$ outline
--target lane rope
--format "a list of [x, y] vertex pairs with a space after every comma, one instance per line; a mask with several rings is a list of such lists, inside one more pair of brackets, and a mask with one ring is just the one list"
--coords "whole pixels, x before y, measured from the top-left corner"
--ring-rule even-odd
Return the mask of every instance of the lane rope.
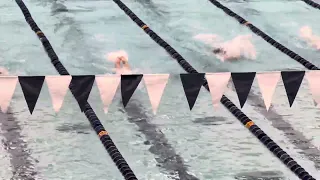
[[[92, 127], [96, 132], [100, 140], [104, 146], [108, 153], [111, 158], [116, 165], [118, 169], [126, 180], [138, 180], [137, 178], [121, 154], [109, 135], [88, 102], [87, 101], [84, 112], [90, 123]], [[20, 8], [27, 22], [38, 37], [51, 61], [51, 62], [59, 73], [61, 75], [70, 75], [64, 66], [63, 66], [54, 50], [49, 41], [42, 31], [37, 25], [33, 19], [28, 9], [22, 0], [16, 0], [16, 2]], [[69, 88], [73, 95], [74, 91], [73, 89], [74, 85], [70, 84]]]
[[308, 69], [311, 70], [318, 70], [320, 69], [313, 64], [296, 53], [289, 49], [283, 45], [276, 41], [272, 38], [259, 29], [251, 23], [246, 20], [223, 5], [217, 1], [215, 0], [209, 0], [212, 4], [224, 11], [224, 12], [230, 16], [235, 18], [239, 23], [244, 25], [248, 27], [251, 31], [262, 38], [271, 45], [285, 54], [298, 62]]
[[[220, 101], [248, 130], [263, 144], [280, 160], [295, 174], [301, 179], [306, 180], [316, 180], [292, 158], [279, 146], [267, 135], [248, 117], [239, 109], [224, 95], [223, 95]], [[160, 37], [147, 25], [130, 10], [124, 3], [119, 0], [113, 0], [135, 23], [159, 45], [165, 49], [179, 64], [186, 72], [191, 73], [198, 73], [181, 55], [166, 42]], [[206, 79], [203, 85], [210, 92], [208, 85]]]
[[311, 0], [302, 0], [302, 1], [311, 6], [315, 8], [320, 10], [320, 4], [317, 3]]

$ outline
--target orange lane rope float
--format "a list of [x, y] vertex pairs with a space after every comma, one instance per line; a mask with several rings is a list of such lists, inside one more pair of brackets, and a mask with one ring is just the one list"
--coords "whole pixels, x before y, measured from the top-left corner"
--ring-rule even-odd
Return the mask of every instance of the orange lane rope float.
[[246, 123], [245, 126], [245, 127], [249, 128], [254, 125], [254, 122], [252, 121], [250, 121]]
[[149, 27], [147, 25], [143, 25], [142, 28], [144, 30]]
[[100, 131], [98, 134], [99, 138], [100, 138], [105, 135], [108, 135], [108, 132], [106, 131]]
[[244, 25], [247, 26], [252, 23], [249, 22], [245, 22]]
[[43, 35], [43, 32], [41, 31], [37, 31], [36, 34], [39, 35]]

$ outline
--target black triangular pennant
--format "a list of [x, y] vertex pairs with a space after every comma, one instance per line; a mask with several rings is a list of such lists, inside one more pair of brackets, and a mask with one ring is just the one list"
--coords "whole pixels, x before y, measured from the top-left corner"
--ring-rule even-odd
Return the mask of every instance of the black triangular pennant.
[[295, 99], [298, 92], [303, 79], [305, 74], [305, 71], [282, 71], [281, 74], [282, 78], [285, 88], [290, 106], [291, 107]]
[[201, 88], [205, 81], [204, 76], [206, 75], [203, 73], [192, 73], [190, 74], [180, 74], [180, 77], [184, 90], [189, 106], [189, 107], [191, 111], [193, 107], [199, 94], [199, 92]]
[[256, 74], [256, 72], [244, 72], [242, 73], [231, 73], [232, 81], [233, 81], [240, 104], [241, 108], [243, 107], [247, 99], [249, 93]]
[[142, 74], [131, 74], [129, 75], [121, 75], [121, 88], [122, 102], [124, 107], [126, 107], [127, 104], [131, 98], [136, 89], [141, 81], [141, 80], [143, 76]]
[[71, 83], [69, 84], [72, 84], [72, 91], [74, 96], [77, 101], [82, 113], [85, 109], [85, 105], [87, 102], [94, 83], [95, 77], [94, 75], [74, 75], [76, 76], [72, 76]]
[[19, 76], [18, 78], [27, 104], [28, 106], [29, 112], [32, 114], [38, 99], [44, 82], [45, 77], [43, 76]]

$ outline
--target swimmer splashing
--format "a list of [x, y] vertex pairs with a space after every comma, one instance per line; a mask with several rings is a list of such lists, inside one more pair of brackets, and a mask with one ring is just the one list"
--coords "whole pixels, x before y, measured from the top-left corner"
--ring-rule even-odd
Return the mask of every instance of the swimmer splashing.
[[210, 45], [213, 49], [212, 51], [217, 57], [219, 59], [222, 61], [229, 60], [238, 60], [242, 58], [252, 59], [256, 59], [256, 51], [254, 46], [252, 42], [251, 41], [252, 36], [250, 35], [240, 35], [229, 41], [223, 42], [222, 41], [217, 35], [205, 34], [200, 34], [194, 37], [194, 38], [203, 42]]

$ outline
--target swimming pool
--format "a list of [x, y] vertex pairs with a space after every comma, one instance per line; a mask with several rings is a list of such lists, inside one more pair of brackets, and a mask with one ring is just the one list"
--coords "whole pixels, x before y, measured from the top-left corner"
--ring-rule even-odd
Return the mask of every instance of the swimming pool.
[[[213, 112], [209, 94], [202, 89], [193, 111], [189, 111], [187, 103], [181, 93], [182, 88], [177, 75], [170, 79], [157, 116], [152, 117], [145, 90], [141, 88], [139, 92], [135, 93], [125, 114], [118, 101], [114, 103], [107, 115], [103, 113], [99, 95], [96, 86], [92, 92], [89, 101], [113, 139], [139, 179], [173, 179], [183, 175], [198, 179], [233, 179], [238, 173], [264, 171], [280, 171], [291, 180], [297, 178], [288, 170], [266, 149], [224, 108]], [[124, 49], [129, 53], [130, 65], [144, 73], [185, 73], [173, 60], [126, 16], [113, 2], [97, 1], [66, 1], [59, 5], [46, 1], [25, 1], [37, 23], [49, 39], [63, 63], [71, 74], [101, 74], [108, 73], [113, 65], [103, 58], [104, 53], [119, 49]], [[29, 115], [19, 87], [12, 103], [13, 122], [20, 124], [20, 129], [15, 129], [14, 137], [10, 136], [10, 127], [16, 127], [15, 123], [2, 127], [3, 139], [16, 138], [20, 136], [21, 141], [25, 141], [26, 146], [18, 146], [26, 160], [21, 160], [14, 149], [9, 151], [3, 150], [3, 167], [14, 167], [0, 172], [4, 179], [8, 179], [21, 166], [36, 167], [30, 172], [37, 172], [36, 179], [123, 179], [99, 142], [84, 116], [80, 112], [76, 103], [69, 93], [59, 114], [54, 115], [45, 87], [41, 94], [33, 115]], [[256, 61], [245, 61], [234, 63], [223, 63], [208, 54], [208, 50], [190, 37], [199, 33], [215, 33], [227, 38], [251, 32], [226, 15], [207, 1], [189, 1], [168, 2], [162, 1], [123, 1], [156, 32], [188, 60], [199, 72], [242, 71], [260, 71], [294, 69], [304, 70], [303, 66], [292, 60], [258, 37], [253, 38], [258, 50], [258, 57]], [[262, 100], [252, 95], [242, 110], [252, 119], [276, 142], [315, 177], [319, 177], [320, 151], [309, 147], [320, 147], [318, 110], [314, 106], [306, 84], [302, 87], [292, 108], [288, 106], [283, 87], [279, 85], [275, 96], [281, 97], [273, 101], [276, 113], [265, 113]], [[315, 17], [319, 12], [301, 1], [261, 1], [240, 2], [230, 1], [222, 3], [261, 29], [275, 39], [317, 65], [317, 52], [305, 47], [296, 34], [302, 25], [311, 25], [315, 32], [319, 31]], [[0, 20], [3, 25], [0, 40], [8, 46], [1, 46], [1, 63], [13, 73], [21, 75], [56, 75], [56, 71], [50, 63], [38, 40], [30, 30], [15, 2], [5, 2], [1, 9], [6, 15]], [[235, 103], [239, 105], [235, 92], [231, 89], [225, 94]], [[69, 12], [56, 12], [63, 5], [68, 8]], [[253, 90], [256, 94], [260, 94], [255, 81]]]

